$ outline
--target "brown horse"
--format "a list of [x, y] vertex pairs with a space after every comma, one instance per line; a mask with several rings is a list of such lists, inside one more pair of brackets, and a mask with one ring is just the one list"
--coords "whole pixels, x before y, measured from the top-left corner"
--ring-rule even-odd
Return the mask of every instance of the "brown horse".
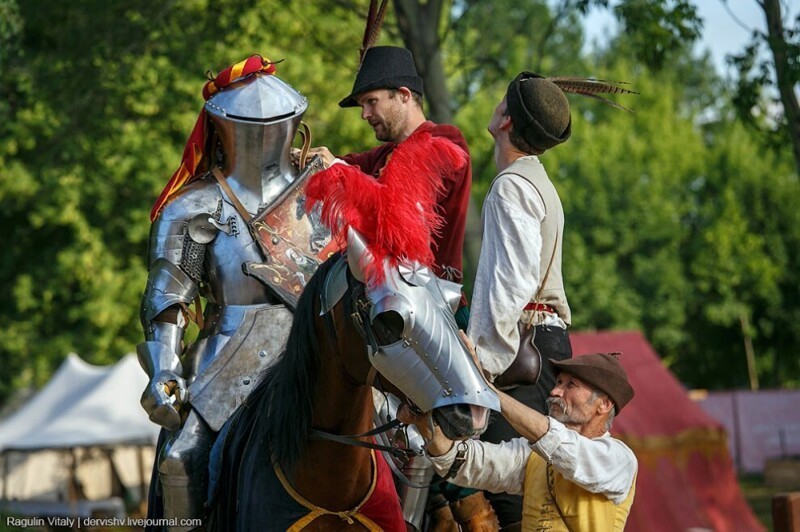
[[[322, 264], [306, 287], [298, 303], [286, 351], [233, 419], [223, 439], [223, 456], [216, 497], [212, 501], [211, 528], [221, 530], [333, 530], [394, 529], [392, 525], [361, 517], [356, 510], [374, 488], [376, 472], [387, 470], [381, 456], [372, 449], [316, 438], [314, 434], [355, 435], [369, 431], [373, 423], [373, 394], [369, 383], [371, 366], [365, 341], [353, 317], [363, 302], [363, 286], [347, 271], [347, 292], [330, 312], [320, 316], [320, 297], [327, 274], [338, 258], [338, 254]], [[452, 437], [463, 439], [484, 431], [487, 420], [486, 409], [459, 404], [437, 408], [433, 415]], [[398, 340], [402, 326], [392, 323], [392, 312], [374, 318], [372, 332], [381, 346]], [[393, 491], [377, 510], [385, 516], [399, 515], [399, 506], [391, 479], [379, 479]]]

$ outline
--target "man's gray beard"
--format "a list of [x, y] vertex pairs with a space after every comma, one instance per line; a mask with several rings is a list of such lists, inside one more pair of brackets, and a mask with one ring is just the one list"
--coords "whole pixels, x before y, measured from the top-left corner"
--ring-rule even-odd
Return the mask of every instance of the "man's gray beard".
[[[569, 414], [567, 406], [563, 399], [556, 397], [549, 397], [546, 401], [548, 415], [553, 418], [560, 422], [565, 423], [565, 420], [569, 418]], [[553, 406], [554, 404], [559, 406], [559, 410], [556, 414], [553, 410]]]
[[[574, 417], [572, 412], [570, 412], [565, 401], [558, 397], [549, 397], [546, 401], [549, 416], [566, 425], [582, 425], [589, 422], [589, 419], [583, 419]], [[559, 411], [554, 414], [552, 406], [555, 404], [559, 406]]]

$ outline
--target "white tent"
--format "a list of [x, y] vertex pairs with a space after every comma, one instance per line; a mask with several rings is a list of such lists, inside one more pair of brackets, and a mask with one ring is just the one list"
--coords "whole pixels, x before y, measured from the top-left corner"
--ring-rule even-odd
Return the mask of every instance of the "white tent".
[[[133, 354], [127, 355], [113, 366], [99, 367], [88, 364], [74, 354], [69, 354], [48, 384], [18, 410], [0, 423], [0, 452], [3, 456], [0, 483], [4, 500], [52, 500], [101, 499], [110, 497], [119, 485], [139, 499], [149, 479], [158, 427], [149, 420], [138, 401], [148, 380]], [[75, 492], [75, 482], [80, 484], [80, 493]]]

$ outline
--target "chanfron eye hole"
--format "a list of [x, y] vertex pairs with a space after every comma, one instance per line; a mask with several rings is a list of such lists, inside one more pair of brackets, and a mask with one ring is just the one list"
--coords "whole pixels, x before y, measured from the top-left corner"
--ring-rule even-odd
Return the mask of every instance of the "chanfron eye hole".
[[402, 317], [398, 312], [392, 311], [387, 311], [379, 314], [374, 318], [372, 323], [374, 332], [379, 345], [389, 345], [395, 343], [401, 339], [404, 326], [404, 322]]

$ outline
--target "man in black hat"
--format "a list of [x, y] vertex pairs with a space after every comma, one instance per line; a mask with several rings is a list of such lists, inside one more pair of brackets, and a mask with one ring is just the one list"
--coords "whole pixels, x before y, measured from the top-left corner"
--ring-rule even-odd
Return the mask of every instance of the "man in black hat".
[[[499, 444], [470, 440], [457, 444], [446, 437], [437, 426], [432, 434], [429, 416], [414, 413], [405, 405], [397, 415], [401, 421], [416, 424], [423, 436], [430, 440], [427, 451], [439, 474], [455, 473], [450, 480], [459, 485], [523, 495], [523, 518], [516, 530], [567, 530], [575, 532], [586, 530], [623, 530], [635, 494], [635, 478], [638, 466], [635, 455], [623, 442], [610, 436], [609, 430], [616, 414], [633, 398], [634, 392], [617, 354], [598, 353], [578, 356], [569, 360], [549, 360], [557, 379], [547, 401], [549, 416], [543, 415], [502, 392], [498, 392], [503, 416], [522, 436]], [[460, 466], [452, 466], [458, 454], [463, 461]]]
[[[458, 129], [451, 125], [439, 125], [427, 120], [422, 109], [423, 82], [416, 70], [411, 52], [404, 48], [389, 46], [368, 48], [356, 77], [351, 93], [339, 103], [340, 107], [361, 107], [361, 118], [368, 122], [375, 132], [376, 139], [385, 143], [367, 152], [349, 154], [336, 159], [326, 147], [313, 148], [310, 153], [319, 154], [327, 165], [340, 162], [359, 166], [363, 172], [378, 177], [395, 148], [411, 136], [425, 132], [448, 139], [469, 154], [465, 139]], [[458, 282], [462, 281], [462, 252], [471, 179], [471, 165], [467, 157], [467, 164], [459, 169], [453, 169], [440, 176], [443, 185], [438, 196], [438, 209], [445, 221], [441, 231], [433, 236], [434, 270], [439, 277]], [[462, 298], [462, 307], [467, 301]]]
[[[536, 74], [523, 72], [510, 83], [505, 95], [494, 111], [488, 129], [495, 141], [494, 160], [499, 173], [491, 184], [483, 205], [483, 242], [474, 286], [468, 336], [475, 346], [482, 365], [493, 381], [517, 400], [541, 413], [545, 413], [548, 394], [555, 384], [555, 375], [551, 366], [541, 362], [547, 359], [566, 360], [572, 353], [567, 330], [571, 317], [561, 272], [564, 214], [559, 195], [539, 159], [543, 153], [568, 139], [571, 131], [570, 108], [565, 95], [558, 86]], [[488, 494], [502, 526], [508, 526], [521, 521], [522, 497], [505, 494]], [[519, 436], [518, 432], [499, 415], [493, 413], [493, 419], [482, 440], [497, 443]]]

